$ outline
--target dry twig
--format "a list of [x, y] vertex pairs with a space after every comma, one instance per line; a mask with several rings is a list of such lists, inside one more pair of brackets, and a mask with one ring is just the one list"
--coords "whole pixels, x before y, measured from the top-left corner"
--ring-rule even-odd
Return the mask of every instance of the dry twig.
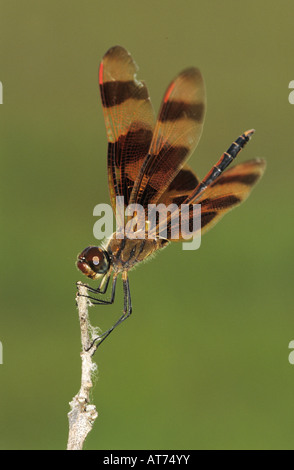
[[68, 439], [67, 450], [82, 450], [84, 442], [88, 434], [91, 430], [98, 415], [95, 405], [90, 404], [90, 391], [93, 385], [92, 377], [97, 368], [96, 364], [91, 360], [96, 350], [95, 344], [89, 349], [95, 332], [89, 321], [88, 311], [89, 301], [84, 295], [87, 295], [87, 289], [79, 282], [78, 287], [77, 303], [79, 316], [81, 335], [82, 350], [81, 355], [82, 365], [81, 382], [81, 386], [78, 394], [74, 397], [70, 403], [71, 410], [68, 414], [69, 424], [69, 435]]

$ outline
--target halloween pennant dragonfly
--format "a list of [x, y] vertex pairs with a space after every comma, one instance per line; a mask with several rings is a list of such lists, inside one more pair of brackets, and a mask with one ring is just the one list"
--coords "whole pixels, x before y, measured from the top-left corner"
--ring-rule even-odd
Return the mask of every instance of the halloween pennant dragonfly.
[[[108, 181], [112, 208], [116, 213], [116, 198], [123, 195], [125, 205], [139, 203], [145, 208], [150, 204], [163, 203], [167, 205], [174, 203], [179, 207], [183, 204], [201, 204], [201, 228], [202, 234], [212, 227], [230, 210], [245, 200], [265, 170], [265, 160], [255, 159], [226, 170], [253, 134], [254, 130], [247, 131], [236, 139], [204, 178], [200, 180], [186, 163], [199, 141], [202, 131], [205, 109], [205, 89], [202, 75], [197, 68], [188, 68], [178, 75], [167, 87], [156, 122], [153, 109], [145, 83], [136, 79], [137, 66], [129, 53], [123, 47], [117, 46], [108, 50], [101, 62], [99, 70], [99, 84], [108, 141]], [[105, 305], [114, 303], [118, 274], [122, 277], [124, 296], [124, 307], [123, 314], [113, 326], [93, 341], [99, 341], [98, 345], [121, 323], [130, 316], [132, 309], [128, 273], [133, 267], [170, 243], [170, 230], [165, 239], [157, 237], [140, 239], [118, 238], [115, 231], [104, 247], [88, 246], [78, 257], [77, 266], [88, 278], [101, 281], [96, 289], [87, 285], [88, 291], [93, 294], [105, 294], [112, 276], [111, 296], [108, 300], [87, 295], [93, 304]], [[125, 222], [121, 220], [116, 222], [120, 225]]]

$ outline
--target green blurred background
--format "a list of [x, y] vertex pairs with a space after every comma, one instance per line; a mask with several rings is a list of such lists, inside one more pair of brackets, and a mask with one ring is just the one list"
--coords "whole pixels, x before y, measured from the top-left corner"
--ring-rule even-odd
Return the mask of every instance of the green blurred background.
[[[100, 415], [84, 447], [90, 449], [294, 449], [294, 367], [288, 363], [289, 342], [294, 339], [293, 292], [293, 236], [294, 106], [288, 103], [289, 81], [294, 80], [293, 43], [293, 1], [248, 1], [244, 4], [232, 1], [114, 1], [0, 0], [0, 78], [5, 92], [0, 110], [1, 174], [1, 298], [0, 339], [3, 345], [3, 363], [0, 367], [0, 448], [5, 449], [64, 449], [67, 441], [69, 401], [78, 390], [80, 377], [80, 343], [78, 319], [75, 304], [75, 281], [85, 279], [75, 268], [76, 255], [86, 246], [97, 243], [92, 234], [94, 205], [109, 201], [106, 168], [106, 138], [97, 82], [98, 62], [109, 47], [119, 44], [127, 48], [140, 66], [139, 78], [146, 80], [156, 110], [168, 83], [182, 68], [197, 65], [205, 77], [207, 93], [207, 113], [202, 139], [189, 163], [202, 177], [241, 132], [254, 127], [257, 133], [238, 158], [239, 162], [259, 156], [266, 158], [268, 165], [265, 176], [244, 205], [230, 214], [203, 238], [200, 250], [193, 252], [182, 251], [180, 244], [173, 244], [150, 262], [129, 274], [134, 314], [104, 344], [95, 356], [100, 370], [92, 396]], [[104, 329], [112, 325], [123, 309], [120, 287], [115, 306], [91, 309], [91, 321]]]

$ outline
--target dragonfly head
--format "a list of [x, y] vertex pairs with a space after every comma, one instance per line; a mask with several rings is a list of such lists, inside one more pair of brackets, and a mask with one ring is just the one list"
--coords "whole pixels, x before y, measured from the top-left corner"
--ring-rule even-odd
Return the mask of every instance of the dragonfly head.
[[101, 275], [106, 274], [110, 267], [110, 260], [107, 251], [95, 246], [90, 246], [85, 249], [82, 252], [78, 257], [77, 262], [77, 267], [87, 276], [92, 279], [98, 279]]

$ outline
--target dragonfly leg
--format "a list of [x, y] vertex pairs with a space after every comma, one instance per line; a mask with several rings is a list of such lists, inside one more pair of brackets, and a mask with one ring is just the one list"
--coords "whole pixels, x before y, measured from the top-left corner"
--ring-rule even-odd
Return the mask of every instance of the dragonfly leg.
[[96, 348], [95, 351], [105, 339], [109, 336], [112, 331], [130, 316], [132, 312], [132, 308], [130, 290], [129, 283], [127, 275], [123, 272], [123, 281], [124, 303], [124, 309], [123, 314], [111, 328], [95, 338], [92, 342], [88, 350], [92, 348], [94, 345], [97, 340]]

